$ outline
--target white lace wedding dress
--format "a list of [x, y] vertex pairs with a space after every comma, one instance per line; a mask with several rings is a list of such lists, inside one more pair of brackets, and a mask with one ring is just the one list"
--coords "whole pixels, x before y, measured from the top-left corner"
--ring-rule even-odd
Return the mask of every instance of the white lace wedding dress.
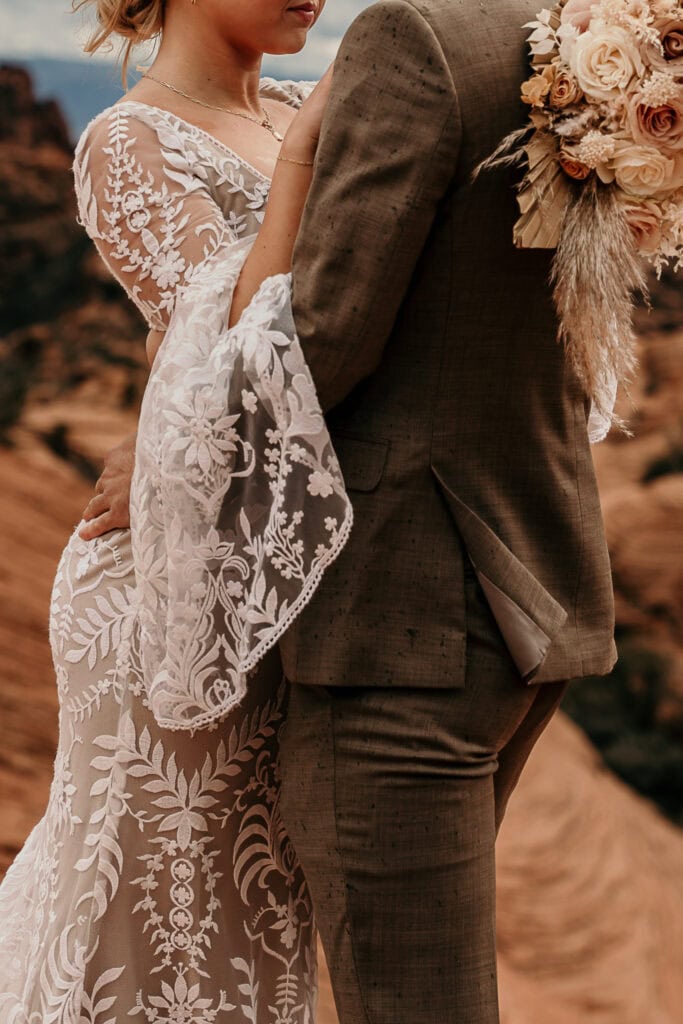
[[[89, 543], [74, 534], [61, 559], [53, 591], [50, 632], [60, 703], [60, 738], [48, 808], [0, 887], [0, 1024], [116, 1024], [133, 1017], [162, 1024], [307, 1024], [314, 1019], [315, 979], [314, 927], [307, 887], [278, 813], [278, 734], [287, 706], [275, 645], [349, 535], [352, 511], [291, 320], [289, 278], [267, 280], [234, 329], [227, 326], [232, 289], [263, 215], [270, 181], [211, 136], [161, 109], [125, 100], [94, 119], [78, 145], [74, 167], [81, 219], [105, 261], [154, 328], [167, 331], [150, 376], [141, 412], [129, 531], [117, 530]], [[263, 92], [297, 106], [307, 88], [265, 80]]]

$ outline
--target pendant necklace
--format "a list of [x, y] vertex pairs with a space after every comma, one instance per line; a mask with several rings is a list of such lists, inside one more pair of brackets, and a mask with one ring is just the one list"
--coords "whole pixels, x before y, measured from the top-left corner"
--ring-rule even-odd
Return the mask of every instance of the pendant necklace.
[[162, 86], [192, 102], [209, 109], [234, 115], [252, 121], [265, 129], [279, 142], [283, 142], [283, 136], [275, 127], [270, 117], [266, 111], [262, 110], [262, 118], [247, 113], [229, 108], [211, 104], [192, 96], [167, 82], [158, 78], [148, 71], [141, 67], [135, 69], [143, 72], [144, 76]]

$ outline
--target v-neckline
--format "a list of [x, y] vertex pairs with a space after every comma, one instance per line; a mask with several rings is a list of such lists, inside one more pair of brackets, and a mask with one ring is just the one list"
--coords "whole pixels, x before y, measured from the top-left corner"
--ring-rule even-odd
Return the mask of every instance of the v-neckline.
[[101, 113], [104, 114], [116, 109], [126, 107], [137, 107], [154, 111], [177, 121], [193, 132], [198, 134], [233, 158], [257, 177], [270, 186], [272, 182], [272, 176], [268, 176], [253, 165], [238, 153], [211, 133], [203, 129], [170, 110], [156, 105], [134, 100], [123, 99]]

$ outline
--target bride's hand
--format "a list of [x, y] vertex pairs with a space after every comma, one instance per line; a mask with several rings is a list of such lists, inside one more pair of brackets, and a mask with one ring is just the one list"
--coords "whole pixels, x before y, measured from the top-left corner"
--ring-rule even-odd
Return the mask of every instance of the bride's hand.
[[240, 273], [232, 298], [227, 325], [233, 328], [265, 279], [281, 274], [287, 274], [291, 271], [293, 250], [312, 177], [312, 168], [330, 88], [333, 70], [331, 66], [303, 104], [290, 124], [281, 147], [277, 169], [274, 173], [264, 220]]
[[130, 527], [130, 514], [129, 510], [131, 482], [134, 466], [136, 435], [132, 434], [104, 457], [104, 469], [96, 485], [96, 495], [91, 499], [82, 516], [86, 523], [79, 531], [79, 536], [86, 541], [92, 540], [114, 529], [126, 529]]
[[300, 108], [287, 130], [281, 149], [282, 155], [299, 160], [313, 160], [317, 147], [323, 118], [329, 95], [334, 67], [332, 63]]

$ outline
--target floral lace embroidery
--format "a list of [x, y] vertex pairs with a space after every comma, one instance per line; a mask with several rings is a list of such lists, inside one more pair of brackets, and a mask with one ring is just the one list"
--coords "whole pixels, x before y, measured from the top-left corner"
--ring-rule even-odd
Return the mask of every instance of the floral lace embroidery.
[[[139, 308], [151, 328], [165, 330], [172, 314], [179, 287], [190, 281], [197, 267], [216, 251], [221, 242], [258, 229], [270, 186], [265, 178], [250, 182], [237, 158], [202, 144], [202, 133], [164, 111], [134, 103], [123, 103], [111, 109], [87, 130], [77, 151], [74, 169], [81, 222], [96, 243], [102, 257]], [[238, 198], [225, 217], [211, 195], [211, 191]], [[103, 179], [93, 184], [93, 176]]]
[[[144, 457], [135, 473], [142, 512], [135, 523], [136, 557], [127, 530], [85, 543], [74, 532], [57, 570], [51, 603], [50, 636], [60, 701], [60, 737], [48, 807], [0, 888], [0, 1020], [5, 1024], [112, 1024], [134, 1017], [163, 1024], [313, 1024], [316, 992], [315, 936], [309, 894], [279, 813], [278, 733], [286, 706], [276, 657], [263, 656], [297, 602], [308, 600], [324, 567], [339, 549], [350, 526], [350, 507], [288, 311], [289, 281], [276, 278], [265, 284], [239, 331], [224, 330], [232, 287], [263, 215], [269, 183], [228, 151], [165, 113], [124, 104], [98, 118], [78, 146], [75, 168], [81, 218], [111, 268], [155, 327], [170, 324], [166, 353], [155, 365], [147, 408], [168, 400], [159, 424], [171, 446], [165, 471], [154, 453], [158, 433], [141, 422]], [[248, 575], [260, 581], [253, 592], [267, 637], [255, 666], [239, 674], [240, 700], [227, 705], [205, 700], [200, 666], [180, 629], [173, 652], [189, 656], [187, 680], [217, 723], [195, 734], [161, 729], [149, 702], [144, 633], [169, 624], [154, 617], [172, 582], [181, 580], [177, 606], [181, 620], [189, 608], [201, 647], [220, 623], [220, 616], [201, 614], [206, 583], [244, 604]], [[175, 486], [184, 494], [180, 512], [189, 514], [187, 541], [198, 558], [170, 567], [190, 574], [171, 578], [161, 553], [173, 548], [172, 503]], [[236, 452], [257, 469], [250, 481], [252, 504], [239, 489], [221, 486], [239, 477]], [[272, 538], [261, 545], [267, 565], [253, 559], [262, 542], [259, 508], [271, 507]], [[232, 559], [242, 558], [237, 576], [220, 572], [220, 553], [233, 543]], [[237, 500], [237, 517], [252, 533], [229, 538]], [[271, 85], [295, 104], [306, 89]], [[275, 593], [264, 572], [295, 590]], [[211, 642], [204, 664], [213, 665]]]
[[142, 695], [141, 649], [129, 532], [116, 531], [87, 544], [75, 532], [63, 555], [55, 580], [51, 610], [51, 639], [60, 692], [60, 738], [48, 808], [0, 888], [0, 1018], [4, 1024], [52, 1024], [81, 1021], [109, 1024], [137, 1015], [160, 1024], [248, 1021], [252, 1024], [312, 1024], [315, 995], [315, 939], [310, 902], [301, 871], [279, 813], [278, 731], [283, 717], [285, 696], [272, 672], [257, 676], [243, 705], [221, 730], [203, 731], [201, 738], [159, 730]]
[[164, 728], [195, 729], [224, 716], [244, 698], [248, 674], [310, 600], [324, 572], [346, 543], [352, 524], [352, 510], [307, 365], [292, 325], [290, 277], [278, 276], [265, 281], [234, 328], [226, 329], [232, 290], [251, 239], [219, 253], [183, 293], [149, 382], [141, 411], [131, 502], [132, 537], [140, 592], [145, 678], [153, 713]]

